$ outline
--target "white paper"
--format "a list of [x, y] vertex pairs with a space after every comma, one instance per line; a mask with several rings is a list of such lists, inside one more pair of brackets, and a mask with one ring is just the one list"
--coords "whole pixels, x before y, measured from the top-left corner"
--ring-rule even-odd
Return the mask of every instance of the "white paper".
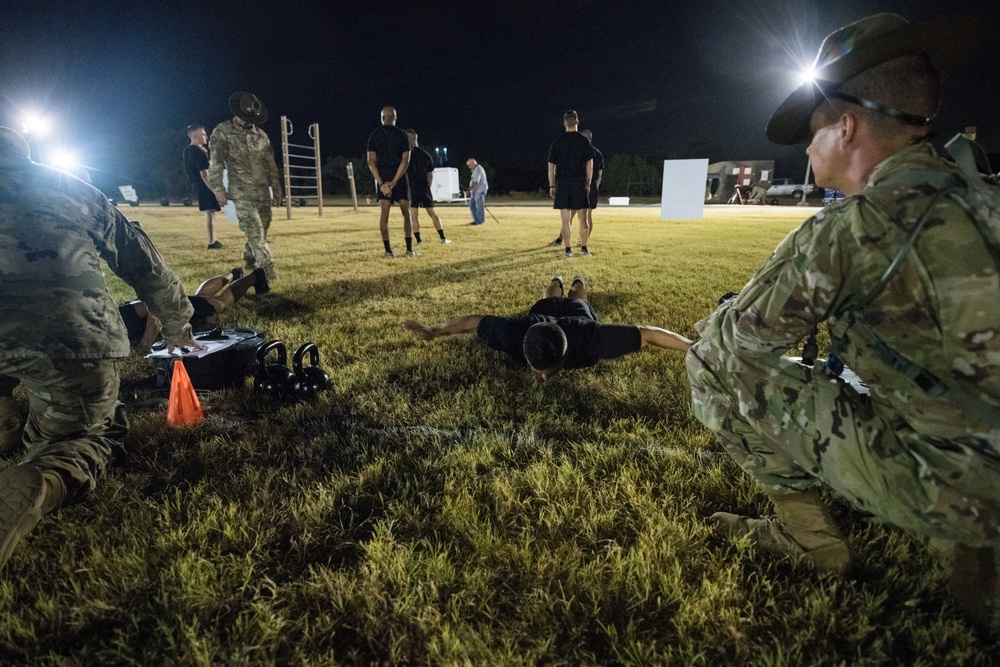
[[226, 349], [234, 345], [241, 340], [237, 338], [228, 338], [224, 340], [198, 340], [199, 343], [207, 347], [205, 350], [198, 350], [186, 348], [175, 348], [174, 353], [169, 354], [166, 347], [162, 349], [146, 355], [146, 358], [166, 358], [188, 356], [197, 358], [201, 358], [213, 353]]

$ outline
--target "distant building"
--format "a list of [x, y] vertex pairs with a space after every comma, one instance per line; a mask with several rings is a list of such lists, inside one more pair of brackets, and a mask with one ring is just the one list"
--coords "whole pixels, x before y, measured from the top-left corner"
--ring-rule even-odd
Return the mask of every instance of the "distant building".
[[768, 183], [774, 178], [774, 160], [751, 160], [749, 161], [725, 161], [710, 164], [708, 168], [705, 197], [705, 202], [714, 204], [719, 203], [723, 204], [728, 203], [733, 196], [737, 186], [751, 186], [757, 182]]

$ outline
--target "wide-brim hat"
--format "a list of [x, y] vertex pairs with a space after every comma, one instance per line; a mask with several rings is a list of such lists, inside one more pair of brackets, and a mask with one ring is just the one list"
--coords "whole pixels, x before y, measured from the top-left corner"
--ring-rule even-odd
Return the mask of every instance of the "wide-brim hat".
[[229, 99], [229, 107], [236, 117], [244, 121], [256, 125], [260, 125], [267, 121], [268, 115], [267, 109], [257, 96], [253, 94], [244, 92], [236, 92], [231, 95]]
[[12, 128], [0, 126], [0, 144], [30, 159], [30, 149], [28, 144], [22, 135]]
[[944, 77], [958, 67], [974, 49], [982, 32], [982, 22], [970, 15], [950, 15], [912, 23], [897, 14], [882, 13], [870, 16], [830, 33], [822, 43], [813, 66], [812, 79], [803, 83], [791, 93], [771, 116], [766, 129], [767, 138], [774, 143], [788, 145], [808, 142], [811, 135], [809, 124], [813, 111], [841, 84], [867, 69], [897, 57], [918, 53], [926, 54], [940, 77]]

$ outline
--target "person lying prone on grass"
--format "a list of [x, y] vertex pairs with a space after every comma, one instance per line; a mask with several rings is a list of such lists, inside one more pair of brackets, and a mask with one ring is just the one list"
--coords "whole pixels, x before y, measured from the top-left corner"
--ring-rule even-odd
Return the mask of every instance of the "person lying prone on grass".
[[508, 354], [517, 361], [528, 365], [544, 382], [561, 370], [593, 366], [602, 359], [612, 359], [637, 351], [647, 345], [686, 352], [693, 342], [678, 334], [657, 327], [598, 323], [596, 312], [587, 300], [587, 287], [583, 276], [574, 277], [568, 296], [564, 296], [562, 278], [555, 275], [543, 293], [543, 298], [533, 305], [526, 316], [511, 318], [482, 315], [469, 315], [457, 318], [437, 326], [424, 325], [411, 320], [404, 321], [404, 326], [426, 342], [445, 335], [474, 332], [489, 347]]
[[[242, 268], [236, 267], [226, 274], [212, 277], [201, 284], [195, 294], [187, 297], [194, 308], [194, 313], [190, 320], [191, 326], [197, 330], [204, 328], [211, 317], [227, 308], [243, 297], [252, 286], [257, 294], [269, 292], [269, 284], [265, 271], [259, 268], [245, 275]], [[119, 307], [119, 312], [125, 325], [130, 344], [134, 351], [143, 354], [149, 352], [150, 348], [159, 338], [160, 322], [147, 308], [142, 300], [133, 300]]]

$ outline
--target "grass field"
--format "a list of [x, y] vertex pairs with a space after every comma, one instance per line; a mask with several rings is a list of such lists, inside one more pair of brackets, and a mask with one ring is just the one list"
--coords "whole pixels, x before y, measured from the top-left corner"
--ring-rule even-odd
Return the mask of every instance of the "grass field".
[[[465, 208], [439, 208], [453, 245], [441, 246], [426, 219], [420, 258], [383, 260], [375, 209], [328, 208], [321, 220], [312, 209], [297, 209], [291, 222], [277, 209], [271, 236], [279, 274], [269, 295], [245, 298], [216, 322], [258, 328], [292, 346], [315, 341], [334, 388], [314, 404], [268, 402], [245, 389], [203, 394], [208, 419], [194, 429], [166, 429], [161, 405], [133, 406], [127, 456], [89, 499], [45, 519], [8, 562], [0, 586], [0, 665], [24, 665], [633, 664], [637, 665], [990, 664], [1000, 652], [997, 641], [973, 632], [947, 600], [939, 570], [916, 541], [843, 508], [839, 513], [858, 563], [848, 578], [825, 576], [712, 534], [705, 517], [720, 509], [755, 514], [769, 511], [765, 498], [692, 417], [682, 356], [651, 349], [586, 370], [562, 373], [546, 385], [466, 335], [420, 343], [401, 326], [405, 318], [434, 323], [465, 313], [517, 314], [531, 306], [553, 274], [588, 276], [594, 305], [603, 321], [660, 325], [694, 337], [693, 324], [712, 310], [719, 294], [740, 288], [785, 234], [809, 214], [797, 208], [710, 209], [703, 221], [660, 222], [656, 208], [598, 209], [590, 257], [565, 258], [547, 244], [557, 233], [557, 216], [550, 208], [496, 205], [482, 227], [469, 227]], [[202, 216], [195, 209], [146, 207], [125, 211], [139, 221], [191, 292], [203, 279], [241, 263], [241, 234], [234, 224], [220, 223], [224, 251], [206, 251]], [[125, 378], [148, 374], [147, 361], [132, 358], [122, 366]], [[390, 225], [397, 256], [405, 249], [396, 212]], [[134, 295], [112, 275], [112, 291], [122, 302]]]

